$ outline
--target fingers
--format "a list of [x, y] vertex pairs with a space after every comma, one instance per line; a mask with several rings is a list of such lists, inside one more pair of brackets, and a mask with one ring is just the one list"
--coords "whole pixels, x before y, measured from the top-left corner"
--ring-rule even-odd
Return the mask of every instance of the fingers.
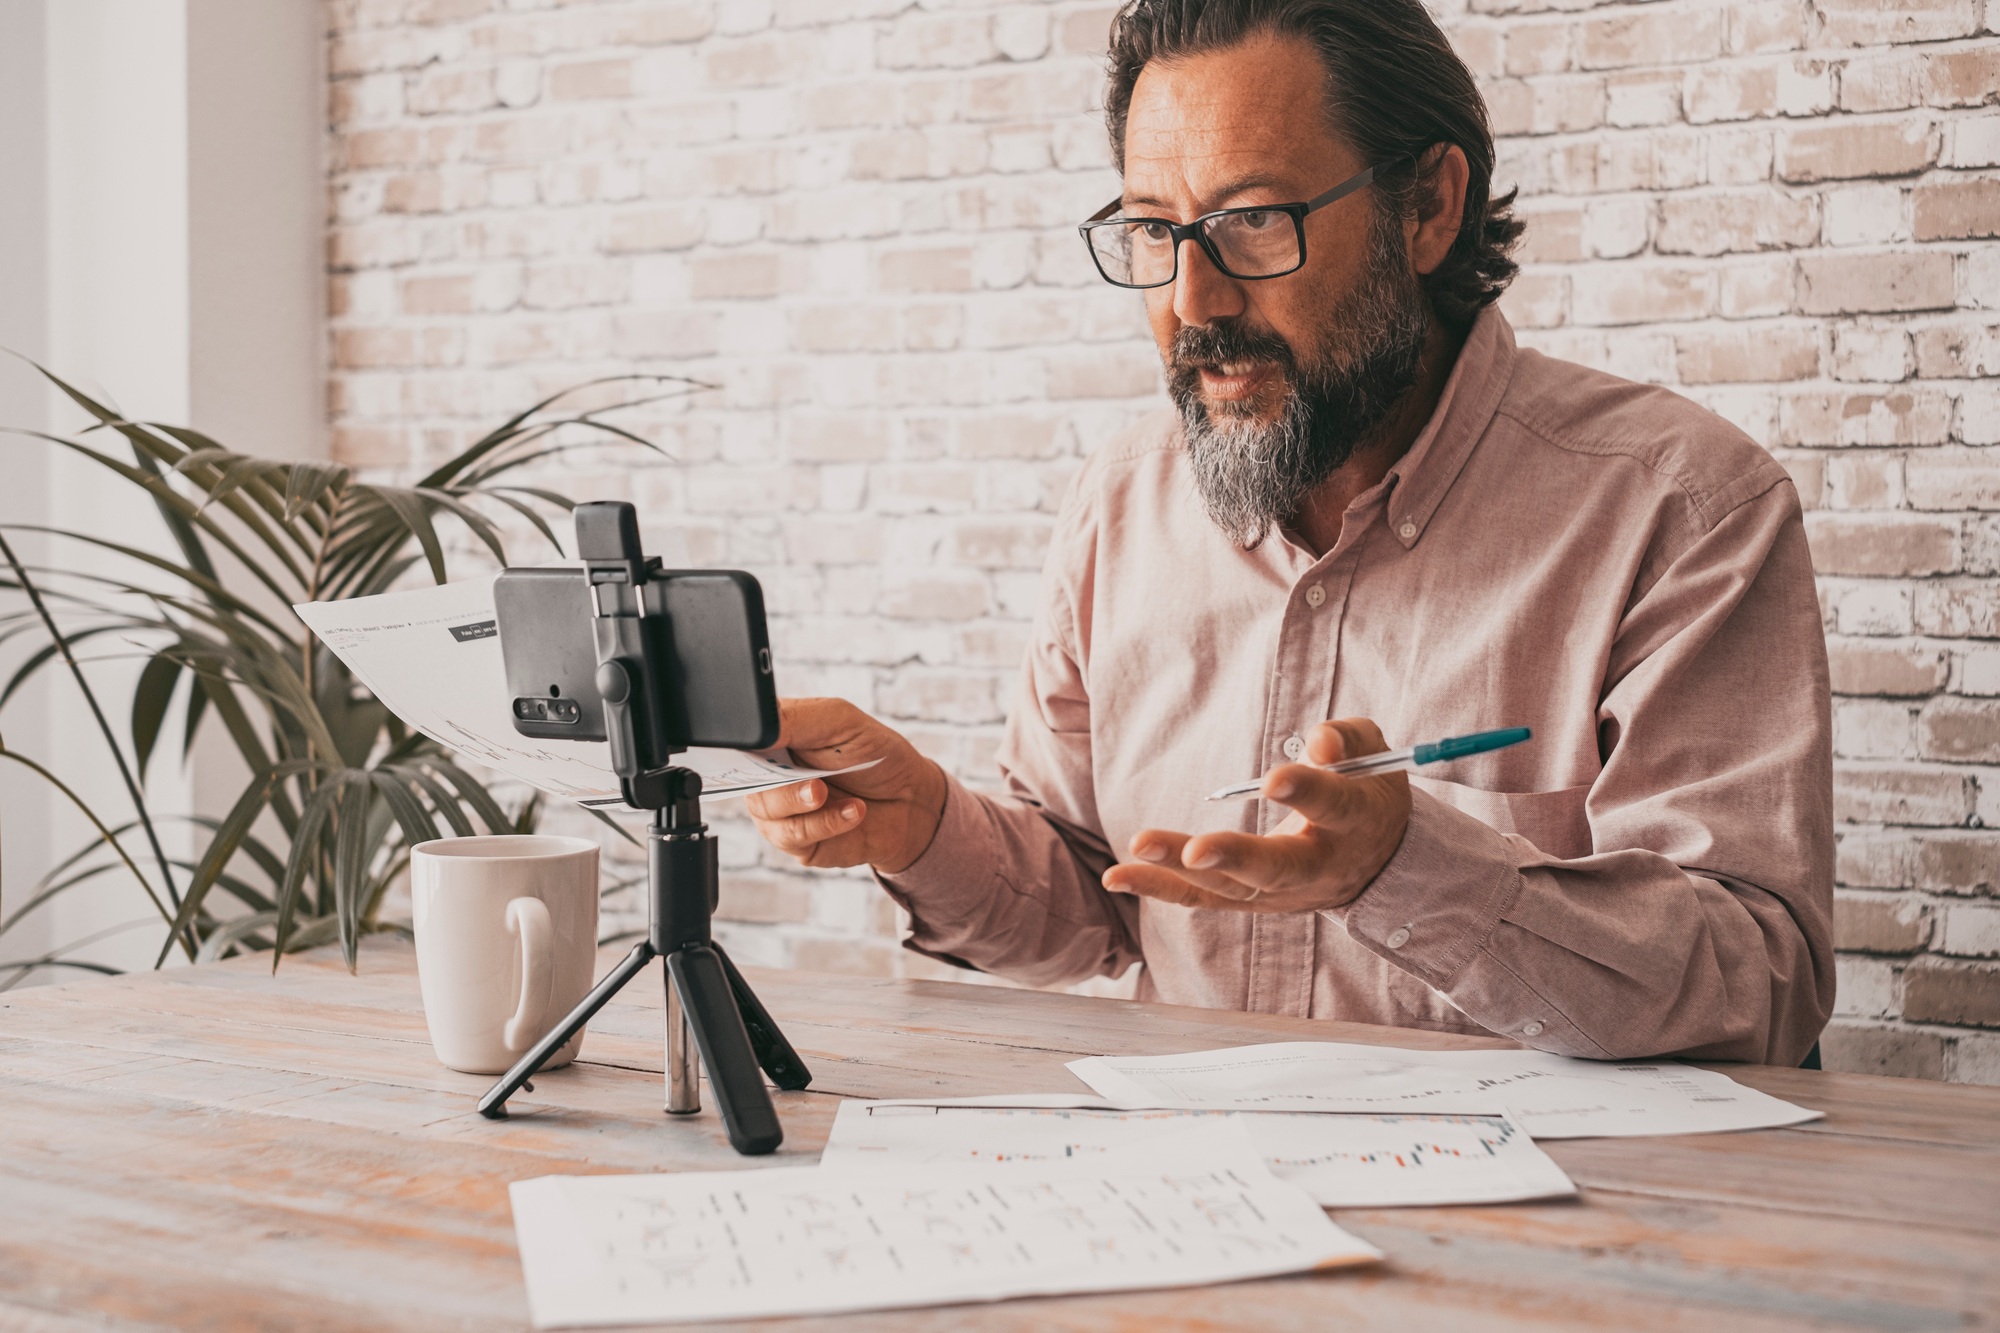
[[1339, 829], [1353, 820], [1366, 800], [1361, 784], [1375, 779], [1348, 777], [1306, 765], [1293, 764], [1280, 767], [1267, 776], [1262, 793], [1265, 797], [1290, 808], [1315, 825]]
[[1314, 764], [1327, 764], [1384, 751], [1389, 748], [1378, 726], [1370, 719], [1352, 718], [1325, 721], [1315, 725], [1306, 736], [1307, 758]]
[[1185, 907], [1222, 911], [1264, 910], [1254, 898], [1224, 896], [1193, 884], [1175, 872], [1157, 867], [1127, 864], [1114, 865], [1105, 877], [1105, 887], [1114, 892], [1128, 893]]
[[1244, 897], [1305, 882], [1317, 875], [1324, 850], [1309, 838], [1295, 834], [1254, 835], [1230, 832], [1205, 834], [1189, 841], [1182, 851], [1182, 861], [1190, 870], [1205, 877], [1200, 883], [1230, 897], [1223, 885], [1234, 884], [1242, 887], [1235, 896]]
[[810, 780], [778, 788], [754, 793], [746, 798], [745, 806], [752, 818], [759, 821], [780, 820], [818, 810], [827, 799], [828, 789], [824, 781]]
[[1122, 863], [1110, 867], [1103, 879], [1104, 887], [1113, 892], [1128, 893], [1183, 906], [1206, 906], [1213, 900], [1241, 908], [1242, 899], [1222, 899], [1191, 883], [1175, 872], [1163, 868]]
[[1129, 854], [1139, 863], [1159, 867], [1166, 872], [1209, 892], [1236, 899], [1247, 897], [1256, 890], [1250, 886], [1232, 881], [1228, 876], [1189, 863], [1186, 849], [1194, 839], [1183, 833], [1161, 830], [1144, 830], [1132, 838], [1128, 848]]
[[773, 819], [756, 819], [756, 826], [760, 834], [777, 849], [802, 860], [809, 860], [821, 844], [851, 832], [859, 826], [865, 813], [864, 802], [844, 798], [824, 808], [787, 818]]

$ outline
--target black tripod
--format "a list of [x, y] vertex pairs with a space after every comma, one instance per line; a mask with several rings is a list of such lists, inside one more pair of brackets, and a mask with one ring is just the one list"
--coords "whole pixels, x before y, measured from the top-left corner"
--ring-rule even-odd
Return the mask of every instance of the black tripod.
[[648, 837], [650, 932], [555, 1029], [528, 1051], [482, 1098], [477, 1109], [490, 1119], [506, 1116], [506, 1100], [656, 956], [665, 957], [666, 1035], [666, 1111], [688, 1115], [700, 1109], [693, 1048], [708, 1072], [731, 1144], [746, 1156], [770, 1153], [782, 1143], [782, 1129], [758, 1068], [783, 1090], [806, 1088], [812, 1076], [733, 963], [711, 937], [710, 918], [717, 901], [717, 842], [699, 816], [700, 776], [691, 770], [674, 766], [630, 785], [659, 793], [659, 804], [632, 804], [655, 811]]
[[[665, 959], [667, 1113], [692, 1114], [700, 1109], [694, 1051], [708, 1071], [731, 1144], [743, 1155], [769, 1154], [782, 1142], [782, 1129], [758, 1068], [783, 1090], [803, 1089], [812, 1077], [735, 966], [711, 937], [711, 915], [718, 902], [717, 842], [700, 818], [701, 777], [671, 760], [690, 743], [768, 746], [778, 729], [760, 595], [747, 575], [667, 574], [641, 553], [634, 509], [627, 503], [591, 503], [576, 508], [576, 530], [585, 579], [561, 572], [554, 582], [523, 570], [513, 604], [526, 617], [510, 632], [508, 600], [496, 600], [504, 648], [518, 643], [534, 683], [565, 674], [560, 655], [587, 635], [595, 644], [594, 703], [575, 690], [515, 699], [516, 729], [533, 736], [589, 739], [600, 703], [603, 729], [626, 804], [654, 812], [648, 835], [649, 935], [485, 1094], [477, 1109], [488, 1118], [505, 1117], [507, 1099], [657, 955]], [[537, 602], [553, 588], [554, 603]]]

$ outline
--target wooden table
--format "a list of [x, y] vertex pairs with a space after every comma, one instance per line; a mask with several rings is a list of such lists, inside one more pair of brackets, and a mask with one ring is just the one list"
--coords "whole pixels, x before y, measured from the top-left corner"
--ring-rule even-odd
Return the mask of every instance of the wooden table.
[[[371, 942], [356, 978], [325, 954], [288, 958], [274, 979], [267, 958], [0, 994], [0, 1328], [519, 1328], [527, 1321], [505, 1185], [542, 1174], [744, 1168], [814, 1161], [840, 1098], [1077, 1088], [1062, 1062], [1087, 1053], [1167, 1053], [1275, 1039], [1311, 1038], [1456, 1048], [1496, 1044], [1380, 1028], [941, 984], [755, 971], [753, 982], [816, 1074], [812, 1090], [777, 1097], [788, 1140], [777, 1156], [746, 1161], [729, 1150], [711, 1105], [690, 1121], [663, 1118], [659, 987], [635, 984], [591, 1026], [582, 1063], [538, 1080], [506, 1123], [479, 1119], [472, 1103], [490, 1080], [447, 1072], [431, 1055], [408, 947]], [[2000, 1089], [1735, 1065], [1738, 1080], [1828, 1113], [1797, 1129], [1680, 1138], [1565, 1141], [1545, 1145], [1584, 1191], [1580, 1203], [1334, 1212], [1338, 1222], [1387, 1251], [1385, 1267], [1202, 1289], [1038, 1300], [770, 1324], [868, 1329], [1764, 1329], [1831, 1326], [1936, 1329], [1992, 1326], [2000, 1309]]]

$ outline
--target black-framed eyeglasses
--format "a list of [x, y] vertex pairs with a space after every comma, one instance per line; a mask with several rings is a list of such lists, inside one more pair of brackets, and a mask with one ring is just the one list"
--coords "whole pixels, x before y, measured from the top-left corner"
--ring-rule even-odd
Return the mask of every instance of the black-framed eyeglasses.
[[1371, 184], [1377, 168], [1373, 165], [1308, 202], [1221, 209], [1182, 225], [1165, 219], [1113, 217], [1122, 202], [1116, 199], [1078, 227], [1100, 274], [1111, 284], [1136, 289], [1160, 287], [1176, 281], [1181, 244], [1195, 241], [1222, 273], [1242, 281], [1281, 277], [1302, 268], [1306, 257], [1305, 217]]

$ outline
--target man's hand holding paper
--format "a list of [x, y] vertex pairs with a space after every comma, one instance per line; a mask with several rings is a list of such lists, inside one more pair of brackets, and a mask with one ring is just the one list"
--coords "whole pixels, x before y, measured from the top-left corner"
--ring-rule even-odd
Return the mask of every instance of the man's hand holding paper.
[[945, 799], [946, 781], [939, 765], [920, 754], [906, 738], [839, 698], [782, 700], [780, 744], [803, 766], [829, 770], [863, 769], [751, 795], [745, 803], [760, 832], [779, 850], [795, 857], [802, 865], [823, 868], [871, 865], [891, 874], [906, 868], [926, 850], [935, 834]]

